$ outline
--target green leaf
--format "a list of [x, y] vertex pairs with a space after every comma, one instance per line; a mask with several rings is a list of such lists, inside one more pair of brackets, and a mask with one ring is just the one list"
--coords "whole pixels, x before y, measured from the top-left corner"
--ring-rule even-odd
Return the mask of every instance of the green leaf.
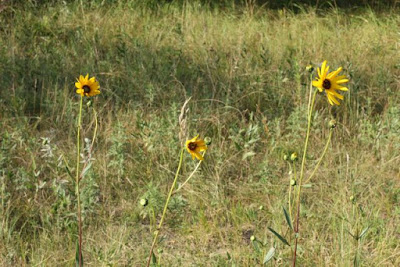
[[353, 238], [357, 240], [357, 237], [353, 235], [350, 231], [346, 230], [345, 231], [349, 234], [353, 237]]
[[93, 161], [89, 162], [87, 166], [83, 169], [81, 174], [81, 178], [83, 178], [90, 169], [92, 165], [92, 162]]
[[358, 238], [359, 239], [360, 239], [366, 234], [369, 229], [369, 226], [368, 226], [364, 228]]
[[243, 154], [242, 160], [244, 160], [249, 157], [251, 157], [257, 154], [253, 151], [249, 151], [249, 152], [244, 153], [244, 156]]
[[290, 245], [286, 239], [279, 234], [274, 230], [272, 228], [268, 227], [269, 230], [275, 235], [285, 244], [289, 246], [290, 246]]
[[265, 264], [269, 262], [273, 257], [275, 253], [275, 247], [271, 247], [268, 252], [265, 256], [263, 262], [263, 264]]
[[153, 251], [152, 254], [152, 263], [155, 264], [157, 263], [157, 260], [155, 255]]
[[293, 230], [292, 224], [290, 218], [290, 217], [285, 208], [283, 207], [282, 206], [286, 220], [290, 228]]
[[65, 166], [65, 168], [67, 172], [72, 179], [74, 179], [74, 178], [71, 172], [70, 171], [68, 166]]

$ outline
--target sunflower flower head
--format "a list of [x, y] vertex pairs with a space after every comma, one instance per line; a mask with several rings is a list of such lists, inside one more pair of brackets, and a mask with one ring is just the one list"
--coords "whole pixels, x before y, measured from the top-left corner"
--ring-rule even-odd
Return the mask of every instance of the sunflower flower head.
[[80, 76], [75, 84], [76, 88], [77, 88], [76, 93], [82, 95], [80, 96], [85, 96], [89, 97], [94, 96], [100, 94], [100, 89], [99, 91], [100, 86], [98, 82], [94, 77], [89, 78], [89, 74], [87, 74], [84, 78], [81, 74]]
[[200, 152], [207, 150], [207, 145], [206, 145], [204, 140], [200, 139], [198, 139], [199, 135], [197, 135], [197, 136], [189, 140], [187, 140], [185, 146], [188, 152], [191, 154], [192, 158], [192, 159], [197, 158], [198, 160], [202, 160], [204, 159]]
[[328, 67], [326, 59], [322, 64], [321, 68], [317, 68], [318, 76], [315, 81], [312, 82], [312, 85], [317, 88], [321, 92], [325, 91], [328, 101], [332, 105], [340, 105], [338, 99], [342, 100], [345, 98], [340, 94], [336, 91], [348, 91], [348, 88], [343, 86], [343, 84], [349, 81], [345, 75], [337, 75], [342, 71], [342, 67], [340, 67], [336, 70], [332, 72], [329, 72], [329, 65]]

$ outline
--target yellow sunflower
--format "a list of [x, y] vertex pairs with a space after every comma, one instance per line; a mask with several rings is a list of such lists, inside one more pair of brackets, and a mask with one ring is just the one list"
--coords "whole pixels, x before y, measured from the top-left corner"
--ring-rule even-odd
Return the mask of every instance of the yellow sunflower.
[[195, 157], [199, 160], [203, 160], [204, 159], [202, 155], [200, 153], [201, 151], [205, 151], [207, 148], [206, 144], [205, 144], [204, 140], [198, 139], [200, 140], [197, 140], [199, 136], [198, 134], [197, 136], [191, 139], [186, 141], [186, 145], [185, 145], [188, 152], [191, 154], [193, 160]]
[[315, 81], [312, 82], [312, 86], [317, 87], [320, 92], [325, 90], [328, 100], [331, 105], [341, 105], [337, 99], [343, 100], [344, 96], [338, 93], [337, 94], [337, 90], [344, 91], [348, 91], [347, 87], [341, 85], [349, 81], [345, 75], [338, 76], [339, 72], [343, 71], [341, 66], [335, 71], [328, 73], [329, 69], [329, 66], [326, 66], [327, 62], [326, 59], [322, 64], [321, 68], [322, 69], [318, 68], [318, 76]]
[[77, 89], [76, 93], [82, 95], [80, 96], [85, 96], [89, 97], [94, 96], [100, 94], [99, 88], [100, 88], [98, 81], [96, 81], [95, 77], [93, 77], [89, 79], [89, 74], [87, 74], [84, 78], [81, 74], [75, 85]]

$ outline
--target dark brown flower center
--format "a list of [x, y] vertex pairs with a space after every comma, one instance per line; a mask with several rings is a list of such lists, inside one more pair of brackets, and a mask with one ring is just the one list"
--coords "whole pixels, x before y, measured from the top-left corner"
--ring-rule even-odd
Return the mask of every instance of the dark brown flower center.
[[327, 79], [325, 79], [322, 84], [323, 88], [326, 89], [330, 89], [331, 87], [331, 82]]
[[87, 85], [85, 85], [82, 87], [84, 91], [84, 93], [90, 93], [90, 87]]
[[196, 149], [197, 148], [197, 144], [193, 142], [190, 142], [188, 145], [189, 150], [193, 150], [192, 151]]

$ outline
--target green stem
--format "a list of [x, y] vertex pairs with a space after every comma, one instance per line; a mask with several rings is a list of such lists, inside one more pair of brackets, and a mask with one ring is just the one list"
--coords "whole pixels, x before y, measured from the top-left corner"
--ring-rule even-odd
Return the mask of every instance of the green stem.
[[[311, 126], [312, 114], [313, 109], [317, 92], [319, 91], [315, 90], [311, 100], [311, 103], [309, 103], [308, 116], [308, 121], [307, 132], [304, 147], [302, 161], [301, 165], [299, 183], [297, 184], [298, 188], [297, 199], [296, 204], [297, 208], [295, 226], [295, 234], [296, 232], [295, 245], [293, 259], [293, 267], [295, 267], [296, 263], [297, 249], [298, 238], [297, 235], [299, 231], [299, 227], [300, 205], [300, 197], [301, 191], [302, 181], [304, 174], [304, 169], [307, 150]], [[313, 89], [312, 86], [312, 82], [310, 82], [310, 93]], [[310, 80], [311, 81], [312, 79], [312, 75]]]
[[[202, 160], [200, 160], [193, 171], [192, 172], [186, 180], [172, 193], [174, 194], [181, 190], [184, 185], [190, 180], [201, 164], [202, 162]], [[206, 152], [207, 151], [204, 151], [202, 156], [203, 156], [204, 159], [204, 156]]]
[[[292, 187], [291, 181], [289, 181], [289, 211], [290, 220], [292, 223], [292, 208], [293, 204], [291, 198], [291, 193], [292, 189], [293, 185]], [[295, 181], [297, 181], [297, 176], [296, 169], [294, 161], [292, 164], [293, 172], [293, 176]]]
[[91, 146], [92, 147], [90, 148], [91, 150], [95, 141], [95, 139], [97, 135], [98, 124], [97, 113], [94, 107], [93, 107], [95, 122], [95, 127], [93, 136]]
[[83, 96], [81, 96], [80, 103], [78, 122], [77, 131], [77, 150], [76, 181], [76, 191], [78, 210], [77, 209], [78, 217], [78, 226], [79, 246], [78, 245], [79, 253], [79, 267], [82, 267], [82, 232], [81, 213], [80, 192], [80, 186], [79, 188], [80, 182], [79, 168], [80, 160], [80, 134], [81, 122], [82, 112]]
[[159, 234], [160, 230], [164, 220], [168, 205], [169, 202], [175, 186], [177, 181], [178, 175], [181, 168], [183, 156], [184, 148], [181, 149], [179, 164], [175, 175], [175, 176], [174, 180], [169, 192], [163, 211], [162, 216], [156, 231], [150, 251], [148, 261], [146, 266], [149, 267], [152, 256], [153, 251]]
[[305, 182], [306, 183], [308, 183], [314, 175], [317, 170], [319, 167], [328, 149], [331, 139], [333, 131], [333, 129], [330, 129], [329, 136], [327, 140], [327, 142], [324, 149], [322, 154], [318, 162], [310, 176]]

